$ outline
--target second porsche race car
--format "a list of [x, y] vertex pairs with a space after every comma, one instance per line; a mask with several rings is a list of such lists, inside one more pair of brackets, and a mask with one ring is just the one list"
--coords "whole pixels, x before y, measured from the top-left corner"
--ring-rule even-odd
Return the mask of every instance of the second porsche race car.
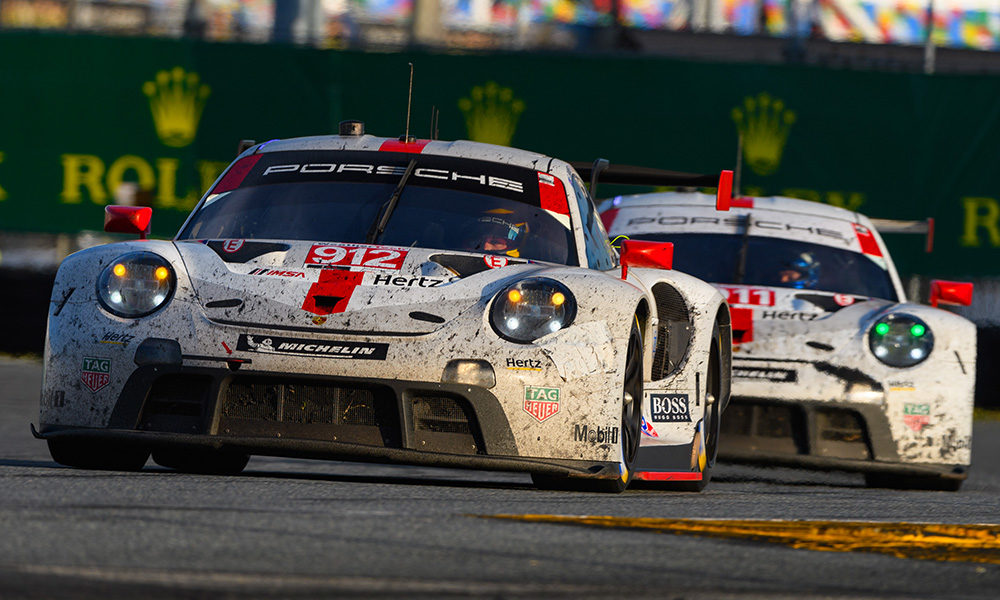
[[[611, 235], [624, 235], [632, 239], [676, 242], [675, 268], [716, 284], [731, 304], [734, 345], [733, 398], [723, 429], [720, 456], [741, 461], [863, 471], [870, 486], [958, 489], [969, 468], [976, 359], [975, 325], [954, 313], [908, 301], [891, 258], [872, 221], [860, 214], [818, 203], [782, 197], [735, 199], [732, 213], [718, 215], [703, 194], [675, 192], [619, 197], [602, 204], [602, 215]], [[932, 302], [970, 303], [971, 284], [932, 282]]]
[[[257, 454], [528, 471], [539, 486], [622, 491], [634, 477], [704, 485], [714, 456], [721, 411], [727, 399], [731, 341], [727, 304], [715, 287], [669, 268], [665, 244], [639, 243], [615, 253], [580, 176], [565, 162], [534, 153], [465, 141], [400, 140], [363, 135], [361, 123], [349, 122], [340, 135], [272, 141], [246, 149], [206, 194], [173, 240], [130, 241], [86, 249], [67, 258], [59, 269], [52, 296], [45, 349], [40, 432], [57, 462], [80, 467], [136, 469], [148, 460], [183, 471], [238, 472]], [[149, 208], [108, 207], [108, 231], [147, 231]], [[640, 437], [656, 428], [658, 447], [640, 451]], [[672, 328], [686, 332], [681, 338], [657, 336]]]

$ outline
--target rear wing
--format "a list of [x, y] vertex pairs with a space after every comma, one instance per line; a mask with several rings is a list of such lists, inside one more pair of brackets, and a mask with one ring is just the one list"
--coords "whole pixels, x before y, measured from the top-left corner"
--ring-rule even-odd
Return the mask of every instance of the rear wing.
[[923, 234], [926, 236], [925, 253], [931, 253], [933, 249], [934, 235], [934, 218], [928, 218], [925, 220], [909, 220], [875, 219], [869, 219], [875, 228], [881, 234], [891, 233], [912, 234]]
[[716, 174], [695, 174], [627, 165], [610, 164], [606, 159], [597, 159], [592, 163], [574, 162], [569, 164], [586, 180], [590, 180], [590, 196], [595, 196], [598, 182], [617, 184], [636, 185], [701, 187], [717, 187], [716, 202], [717, 210], [728, 211], [732, 200], [733, 171], [723, 170]]

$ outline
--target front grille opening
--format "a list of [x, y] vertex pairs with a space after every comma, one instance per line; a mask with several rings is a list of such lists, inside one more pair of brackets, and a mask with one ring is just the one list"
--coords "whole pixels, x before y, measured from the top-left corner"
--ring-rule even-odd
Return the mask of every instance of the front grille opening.
[[720, 448], [723, 453], [745, 454], [749, 452], [756, 452], [782, 454], [807, 454], [809, 449], [806, 413], [799, 407], [774, 404], [747, 402], [734, 399], [723, 415], [721, 426]]
[[246, 378], [235, 378], [223, 394], [219, 431], [222, 435], [260, 435], [358, 443], [391, 447], [401, 447], [401, 431], [395, 395], [390, 388], [364, 385], [348, 382]]
[[412, 398], [412, 409], [414, 428], [414, 441], [416, 449], [437, 452], [464, 454], [483, 454], [485, 451], [474, 412], [464, 399], [447, 396], [420, 395]]
[[817, 455], [829, 457], [855, 459], [871, 459], [871, 454], [864, 422], [860, 415], [852, 410], [832, 408], [820, 408], [815, 411], [815, 421], [817, 430], [816, 451]]
[[142, 409], [139, 424], [141, 430], [189, 433], [203, 432], [207, 414], [206, 406], [208, 394], [212, 381], [210, 377], [202, 375], [180, 374], [173, 374], [160, 377], [153, 382]]

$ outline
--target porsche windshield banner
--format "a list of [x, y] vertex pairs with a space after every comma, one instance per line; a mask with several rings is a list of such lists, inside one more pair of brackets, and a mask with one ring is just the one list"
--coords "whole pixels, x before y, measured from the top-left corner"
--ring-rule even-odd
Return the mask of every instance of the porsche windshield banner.
[[410, 160], [417, 160], [416, 166], [406, 185], [446, 189], [505, 198], [537, 206], [541, 206], [537, 173], [533, 170], [497, 163], [430, 155], [416, 155], [390, 152], [290, 151], [262, 155], [243, 180], [239, 187], [283, 183], [335, 182], [397, 184], [405, 172]]

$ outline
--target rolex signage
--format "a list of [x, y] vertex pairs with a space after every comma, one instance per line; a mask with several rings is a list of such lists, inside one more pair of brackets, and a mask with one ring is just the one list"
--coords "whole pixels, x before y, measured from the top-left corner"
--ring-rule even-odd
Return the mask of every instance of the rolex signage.
[[[409, 134], [422, 138], [465, 139], [534, 151], [577, 162], [605, 158], [612, 162], [705, 173], [740, 166], [739, 191], [747, 195], [785, 195], [817, 201], [883, 218], [936, 219], [935, 252], [925, 256], [919, 236], [896, 236], [886, 239], [901, 271], [950, 278], [993, 274], [1000, 244], [1000, 173], [992, 163], [993, 141], [1000, 138], [1000, 123], [992, 119], [1000, 78], [953, 75], [948, 78], [771, 65], [719, 64], [653, 58], [506, 54], [491, 55], [375, 54], [278, 45], [194, 43], [179, 40], [48, 35], [3, 31], [0, 42], [0, 231], [76, 232], [103, 228], [103, 207], [114, 202], [153, 206], [153, 236], [172, 237], [189, 211], [234, 157], [239, 139], [265, 140], [336, 132], [340, 119], [360, 119], [370, 134], [394, 138], [406, 132], [409, 61], [415, 67]], [[607, 185], [598, 194], [630, 193], [638, 190]]]

